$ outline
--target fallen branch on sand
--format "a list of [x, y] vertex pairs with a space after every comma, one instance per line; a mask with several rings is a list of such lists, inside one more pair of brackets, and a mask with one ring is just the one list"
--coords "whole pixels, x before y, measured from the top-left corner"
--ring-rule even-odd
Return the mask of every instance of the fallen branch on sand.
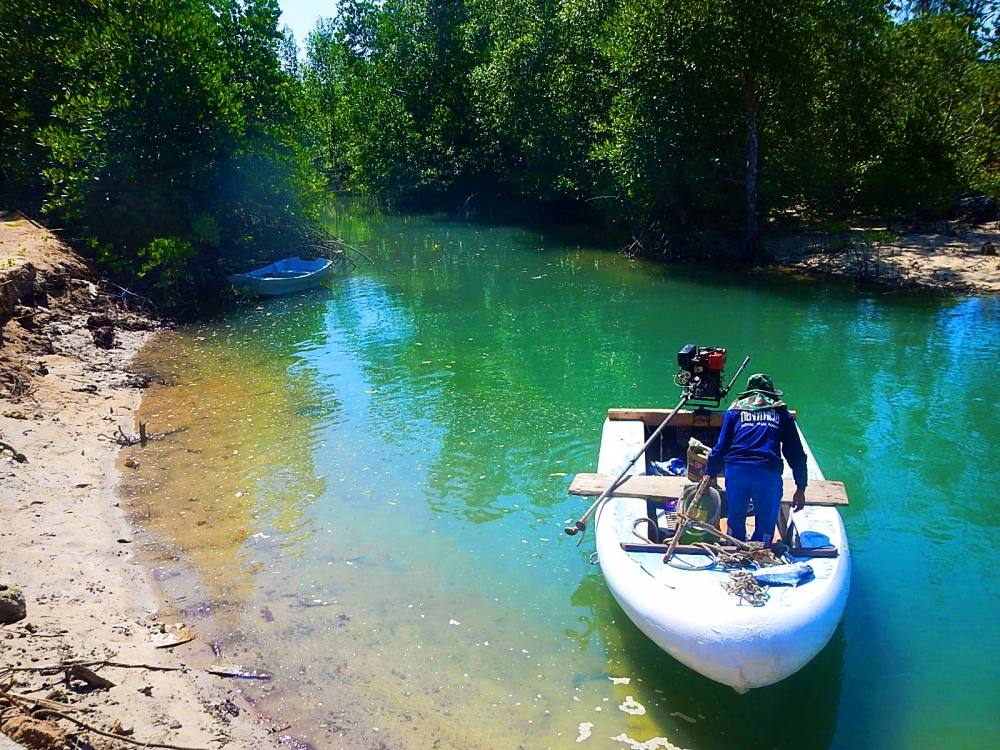
[[173, 667], [158, 665], [125, 663], [106, 660], [86, 661], [70, 660], [61, 663], [35, 666], [15, 667], [3, 667], [0, 672], [35, 672], [44, 673], [49, 672], [53, 673], [63, 671], [74, 666], [91, 667], [99, 667], [104, 666], [118, 668], [124, 668], [145, 669], [151, 671], [187, 671], [187, 667]]
[[120, 286], [106, 279], [101, 279], [100, 283], [106, 287], [110, 288], [108, 293], [115, 297], [124, 307], [128, 308], [128, 303], [130, 299], [135, 300], [140, 310], [148, 311], [155, 317], [159, 317], [158, 311], [155, 305], [151, 299]]
[[[79, 667], [102, 667], [138, 669], [143, 669], [151, 671], [188, 671], [187, 667], [174, 667], [158, 665], [116, 662], [107, 660], [84, 661], [80, 660], [70, 660], [61, 663], [35, 666], [9, 667], [0, 668], [0, 673], [27, 672], [52, 673], [63, 671], [75, 670]], [[203, 671], [217, 676], [242, 679], [271, 680], [273, 676], [268, 673], [238, 666], [214, 665]], [[170, 645], [181, 645], [177, 643]]]
[[120, 424], [117, 428], [117, 432], [111, 436], [99, 432], [97, 436], [105, 439], [121, 447], [130, 447], [138, 444], [143, 448], [151, 440], [161, 440], [168, 436], [181, 432], [187, 431], [188, 427], [180, 427], [161, 433], [147, 434], [146, 423], [142, 422], [139, 427], [139, 435], [130, 435], [124, 432]]
[[205, 748], [196, 748], [165, 743], [155, 743], [150, 741], [138, 740], [119, 734], [107, 731], [86, 723], [79, 719], [56, 710], [48, 708], [43, 708], [34, 712], [33, 716], [45, 715], [52, 716], [69, 721], [88, 731], [110, 739], [146, 748], [163, 748], [167, 750], [208, 750]]
[[125, 433], [120, 425], [117, 428], [117, 432], [110, 436], [103, 433], [98, 433], [98, 436], [116, 444], [121, 447], [130, 447], [140, 443], [143, 448], [147, 443], [149, 438], [146, 433], [146, 422], [140, 423], [140, 430], [139, 435], [130, 435]]
[[67, 667], [64, 671], [64, 680], [66, 685], [69, 686], [72, 680], [76, 679], [85, 683], [90, 687], [94, 689], [108, 689], [115, 687], [115, 683], [99, 675], [85, 666], [78, 664], [74, 664]]
[[82, 712], [95, 712], [94, 708], [86, 706], [72, 706], [68, 704], [48, 698], [35, 697], [19, 693], [0, 687], [0, 697], [6, 697], [13, 703], [17, 704], [19, 702], [54, 708], [61, 711]]

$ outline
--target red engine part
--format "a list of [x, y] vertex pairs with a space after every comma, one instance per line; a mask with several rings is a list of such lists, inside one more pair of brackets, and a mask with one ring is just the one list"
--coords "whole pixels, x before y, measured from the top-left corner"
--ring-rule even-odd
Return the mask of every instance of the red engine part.
[[726, 360], [726, 349], [720, 348], [710, 353], [708, 357], [708, 366], [711, 371], [719, 371], [723, 370]]

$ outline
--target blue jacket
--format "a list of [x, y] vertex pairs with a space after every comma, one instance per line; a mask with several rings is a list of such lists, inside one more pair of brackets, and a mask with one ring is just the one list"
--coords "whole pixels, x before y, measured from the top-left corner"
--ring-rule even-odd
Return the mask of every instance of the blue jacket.
[[737, 463], [762, 466], [779, 473], [783, 472], [782, 452], [792, 470], [796, 486], [803, 489], [807, 486], [806, 456], [793, 418], [785, 406], [771, 409], [749, 410], [730, 409], [725, 412], [719, 437], [708, 458], [706, 472], [714, 477], [722, 473], [723, 464]]

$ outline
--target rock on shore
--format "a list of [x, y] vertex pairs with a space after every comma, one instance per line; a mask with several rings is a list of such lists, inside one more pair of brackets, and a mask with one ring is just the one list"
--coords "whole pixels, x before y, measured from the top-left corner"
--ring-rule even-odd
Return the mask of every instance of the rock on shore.
[[9, 624], [22, 619], [26, 616], [26, 606], [23, 594], [18, 588], [4, 583], [0, 583], [0, 624]]

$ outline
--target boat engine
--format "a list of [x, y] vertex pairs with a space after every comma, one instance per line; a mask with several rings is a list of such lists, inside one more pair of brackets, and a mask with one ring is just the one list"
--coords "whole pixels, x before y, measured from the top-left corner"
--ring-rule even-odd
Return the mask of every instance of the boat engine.
[[689, 343], [679, 351], [677, 357], [679, 368], [674, 383], [689, 393], [692, 400], [713, 402], [718, 406], [729, 390], [722, 383], [723, 370], [726, 362], [726, 349], [717, 347], [699, 347]]

